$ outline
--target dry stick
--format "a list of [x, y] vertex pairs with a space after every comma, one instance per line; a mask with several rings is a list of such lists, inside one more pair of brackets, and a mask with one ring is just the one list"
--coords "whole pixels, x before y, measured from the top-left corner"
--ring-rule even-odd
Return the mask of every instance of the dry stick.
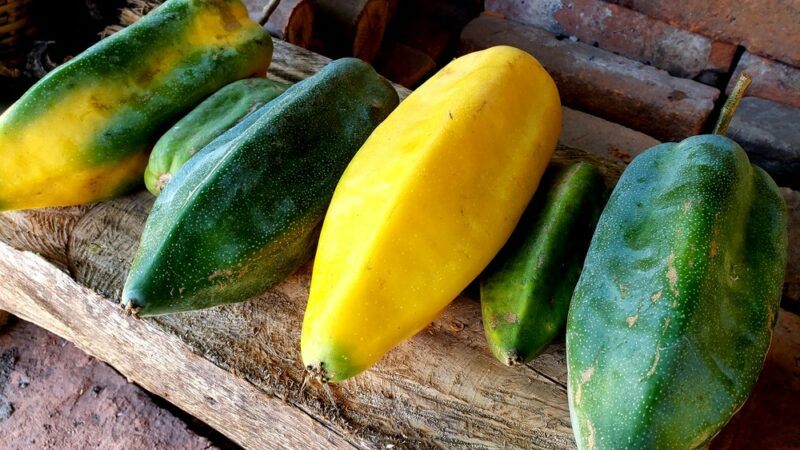
[[752, 77], [748, 74], [743, 72], [740, 76], [730, 95], [723, 106], [713, 132], [715, 134], [726, 136], [729, 125], [737, 108], [747, 89], [752, 81]]
[[265, 25], [275, 10], [279, 5], [281, 0], [270, 0], [270, 2], [263, 8], [261, 16], [258, 21], [261, 26]]

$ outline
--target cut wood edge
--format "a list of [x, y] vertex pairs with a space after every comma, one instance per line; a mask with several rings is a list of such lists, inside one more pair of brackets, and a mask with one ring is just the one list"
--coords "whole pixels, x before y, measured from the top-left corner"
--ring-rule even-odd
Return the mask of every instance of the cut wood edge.
[[352, 54], [356, 57], [368, 62], [374, 61], [380, 50], [385, 32], [387, 27], [390, 13], [388, 0], [368, 0], [363, 10], [356, 20], [356, 24], [352, 47]]
[[[116, 305], [75, 281], [39, 256], [12, 248], [0, 242], [0, 273], [4, 273], [4, 282], [0, 284], [0, 307], [23, 319], [38, 325], [74, 343], [84, 351], [108, 363], [132, 381], [173, 403], [227, 435], [230, 439], [247, 448], [279, 448], [285, 446], [300, 448], [369, 448], [373, 445], [348, 435], [336, 426], [309, 415], [297, 407], [265, 394], [248, 382], [229, 373], [206, 359], [194, 354], [188, 345], [145, 320], [137, 320], [127, 316]], [[160, 352], [151, 351], [156, 345]]]
[[383, 38], [389, 19], [389, 5], [388, 0], [313, 0], [316, 26], [314, 34], [322, 44], [326, 53], [331, 53], [331, 56], [354, 56], [371, 63], [376, 58], [382, 44]]
[[314, 11], [311, 0], [282, 0], [266, 21], [265, 27], [269, 33], [273, 36], [298, 46], [307, 48], [311, 42], [314, 23]]

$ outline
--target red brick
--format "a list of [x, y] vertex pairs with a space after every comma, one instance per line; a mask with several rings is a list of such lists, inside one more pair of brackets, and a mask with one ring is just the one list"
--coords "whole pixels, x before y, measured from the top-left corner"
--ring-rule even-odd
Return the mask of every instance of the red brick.
[[647, 135], [595, 116], [565, 107], [563, 111], [562, 131], [559, 140], [559, 148], [569, 148], [578, 149], [596, 155], [602, 160], [609, 160], [621, 162], [626, 164], [639, 154], [661, 142]]
[[705, 71], [724, 73], [729, 70], [736, 50], [734, 45], [714, 41], [704, 36], [683, 30], [635, 11], [599, 0], [486, 0], [486, 9], [502, 14], [508, 19], [535, 26], [559, 35], [576, 36], [580, 41], [590, 44], [595, 44], [599, 47], [660, 68], [680, 77], [693, 78]]
[[800, 107], [800, 68], [794, 67], [745, 52], [742, 56], [727, 88], [728, 94], [735, 84], [741, 72], [744, 71], [753, 77], [752, 83], [747, 91], [747, 95], [770, 100], [791, 106]]
[[536, 28], [488, 16], [482, 16], [472, 21], [464, 30], [461, 39], [461, 54], [498, 45], [510, 45], [524, 50], [535, 56], [554, 78], [564, 104], [618, 123], [661, 140], [676, 140], [700, 133], [709, 117], [719, 93], [717, 89], [690, 80], [673, 77], [666, 72], [583, 43], [557, 39], [552, 33]]
[[682, 28], [708, 36], [714, 39], [742, 45], [752, 52], [788, 63], [800, 66], [800, 1], [796, 0], [618, 0], [614, 2], [656, 18], [666, 21]]

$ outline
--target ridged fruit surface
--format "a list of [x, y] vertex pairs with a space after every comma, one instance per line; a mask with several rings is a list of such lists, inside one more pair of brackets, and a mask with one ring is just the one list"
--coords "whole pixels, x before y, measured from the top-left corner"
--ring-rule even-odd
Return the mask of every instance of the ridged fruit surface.
[[195, 154], [219, 136], [286, 90], [290, 86], [285, 83], [264, 78], [250, 78], [230, 83], [210, 96], [168, 130], [156, 143], [150, 155], [144, 178], [145, 184], [150, 192], [157, 196], [175, 172]]
[[690, 449], [703, 447], [746, 401], [762, 367], [778, 312], [787, 257], [786, 207], [775, 183], [763, 170], [752, 165], [740, 146], [724, 136], [705, 135], [656, 146], [635, 158], [622, 175], [600, 219], [573, 298], [567, 325], [567, 354], [570, 410], [578, 447], [586, 449]]
[[0, 210], [6, 210], [78, 204], [108, 199], [126, 192], [140, 184], [150, 148], [161, 132], [209, 95], [230, 82], [257, 73], [265, 73], [272, 54], [272, 39], [259, 25], [248, 18], [247, 10], [239, 0], [169, 0], [136, 23], [96, 44], [50, 73], [36, 84], [0, 117]]
[[391, 348], [421, 330], [483, 270], [507, 240], [533, 194], [555, 148], [561, 125], [561, 107], [554, 82], [533, 56], [511, 47], [496, 47], [457, 58], [417, 89], [377, 128], [352, 161], [338, 185], [323, 226], [313, 272], [309, 302], [304, 319], [301, 343], [303, 363], [326, 380], [344, 380], [370, 367]]
[[349, 58], [332, 62], [315, 75], [295, 85], [204, 148], [177, 172], [157, 199], [145, 225], [140, 244], [121, 297], [126, 307], [144, 316], [199, 309], [222, 304], [243, 301], [266, 290], [289, 275], [310, 258], [319, 232], [319, 228], [337, 182], [353, 156], [374, 129], [398, 104], [397, 92], [367, 64], [357, 59]]
[[511, 365], [527, 362], [542, 352], [563, 329], [566, 322], [569, 306], [595, 226], [604, 205], [606, 191], [604, 181], [597, 168], [587, 163], [577, 163], [567, 167], [549, 169], [513, 235], [482, 276], [480, 292], [484, 327], [490, 349], [501, 362]]

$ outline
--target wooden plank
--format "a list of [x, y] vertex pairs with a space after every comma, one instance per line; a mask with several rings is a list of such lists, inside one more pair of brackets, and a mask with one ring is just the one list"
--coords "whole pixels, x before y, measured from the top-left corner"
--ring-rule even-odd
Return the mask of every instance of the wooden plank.
[[0, 242], [0, 273], [4, 274], [0, 287], [0, 305], [14, 314], [51, 331], [72, 342], [85, 351], [107, 362], [129, 378], [150, 391], [174, 403], [214, 427], [245, 447], [348, 448], [366, 447], [367, 443], [343, 436], [335, 429], [280, 399], [254, 389], [251, 384], [197, 355], [189, 345], [149, 321], [133, 320], [111, 302], [77, 282], [38, 255], [13, 249]]
[[[246, 303], [137, 321], [125, 315], [115, 306], [153, 198], [147, 192], [96, 205], [0, 214], [0, 238], [15, 247], [43, 252], [48, 259], [58, 262], [64, 273], [40, 257], [0, 243], [0, 308], [32, 321], [68, 339], [117, 368], [129, 378], [202, 419], [245, 447], [297, 447], [304, 448], [401, 446], [574, 448], [565, 392], [566, 374], [563, 339], [553, 344], [540, 358], [520, 368], [507, 368], [492, 357], [485, 343], [478, 304], [473, 291], [458, 299], [427, 330], [390, 352], [375, 368], [347, 382], [327, 387], [307, 381], [299, 356], [299, 333], [310, 280], [309, 266], [302, 269], [279, 286]], [[602, 120], [568, 110], [564, 113], [569, 119], [556, 156], [557, 161], [589, 160], [599, 165], [611, 184], [625, 166], [617, 150], [633, 155], [652, 144], [652, 139]], [[277, 40], [270, 76], [295, 82], [318, 70], [329, 60]], [[398, 87], [403, 98], [409, 91]]]

